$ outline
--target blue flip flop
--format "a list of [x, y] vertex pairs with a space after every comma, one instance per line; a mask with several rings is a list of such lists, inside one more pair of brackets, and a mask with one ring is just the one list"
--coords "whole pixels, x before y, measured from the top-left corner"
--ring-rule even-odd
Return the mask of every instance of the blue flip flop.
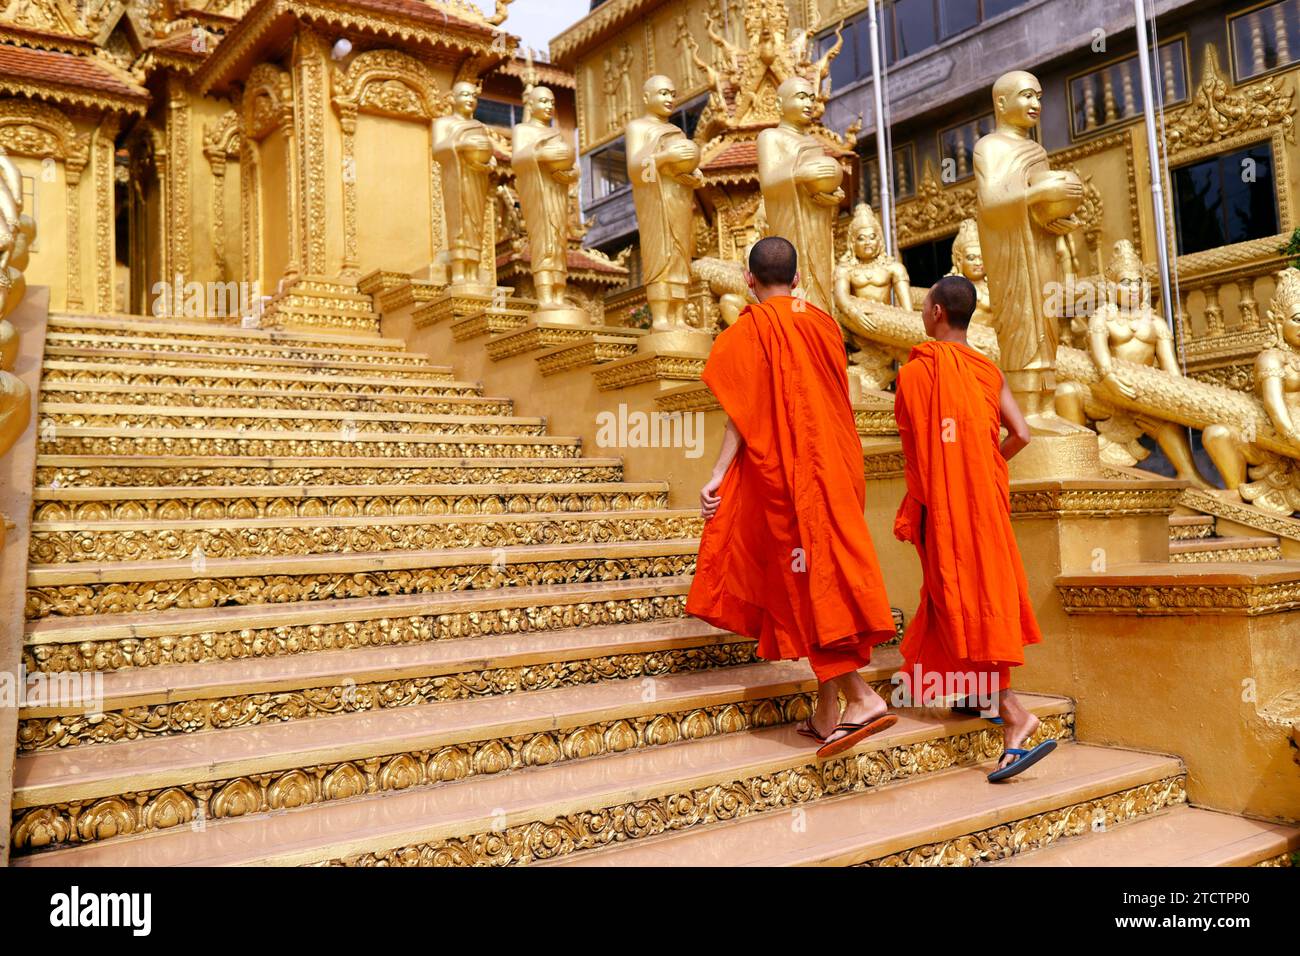
[[955, 713], [972, 716], [980, 717], [996, 725], [1002, 725], [1003, 719], [999, 716], [987, 717], [978, 707], [958, 706], [954, 706], [949, 708]]
[[1013, 755], [1016, 759], [1009, 764], [988, 774], [987, 779], [990, 783], [1000, 782], [1015, 776], [1034, 764], [1052, 752], [1057, 747], [1057, 740], [1048, 738], [1029, 750], [1018, 748], [1007, 748], [1003, 753]]

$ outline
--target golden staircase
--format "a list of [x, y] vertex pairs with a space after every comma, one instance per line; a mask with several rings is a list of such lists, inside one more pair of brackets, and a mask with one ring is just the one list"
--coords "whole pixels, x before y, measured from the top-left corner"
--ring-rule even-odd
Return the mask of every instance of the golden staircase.
[[[103, 673], [99, 707], [29, 704], [20, 714], [11, 835], [14, 865], [313, 864], [374, 865], [555, 864], [1074, 864], [1082, 860], [1240, 865], [1283, 861], [1300, 846], [1300, 830], [1188, 807], [1180, 759], [1076, 742], [1072, 701], [1033, 694], [1024, 697], [1062, 747], [1012, 786], [990, 787], [982, 777], [1002, 746], [996, 727], [944, 711], [904, 711], [894, 728], [844, 756], [821, 763], [790, 723], [808, 713], [815, 684], [804, 662], [759, 662], [750, 642], [683, 616], [700, 523], [697, 512], [669, 509], [666, 482], [624, 482], [619, 458], [585, 456], [578, 440], [548, 434], [545, 419], [513, 416], [513, 406], [388, 338], [271, 331], [126, 317], [51, 316], [46, 344], [23, 659], [30, 674]], [[866, 676], [883, 691], [900, 659], [885, 647]], [[1202, 545], [1205, 522], [1186, 521], [1172, 532]]]

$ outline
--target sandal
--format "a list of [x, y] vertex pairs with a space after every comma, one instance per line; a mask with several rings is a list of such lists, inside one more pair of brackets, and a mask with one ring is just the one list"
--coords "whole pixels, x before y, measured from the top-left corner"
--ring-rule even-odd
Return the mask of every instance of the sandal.
[[824, 744], [817, 752], [818, 759], [826, 759], [850, 749], [863, 740], [892, 726], [897, 722], [897, 715], [887, 713], [864, 723], [840, 723], [834, 731], [847, 731], [844, 735]]
[[1003, 756], [1010, 755], [1014, 758], [1012, 762], [991, 772], [987, 778], [989, 782], [994, 783], [1008, 779], [1020, 773], [1052, 752], [1057, 747], [1057, 740], [1048, 738], [1029, 750], [1021, 748], [1006, 748]]

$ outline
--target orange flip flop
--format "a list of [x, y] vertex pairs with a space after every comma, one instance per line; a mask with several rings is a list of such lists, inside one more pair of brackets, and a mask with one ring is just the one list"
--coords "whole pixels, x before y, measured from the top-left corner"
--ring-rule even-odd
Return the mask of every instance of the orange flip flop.
[[888, 713], [865, 723], [841, 723], [836, 727], [836, 731], [843, 730], [849, 731], [845, 735], [826, 744], [817, 751], [817, 758], [824, 759], [831, 757], [850, 749], [863, 740], [894, 725], [898, 719], [896, 715]]

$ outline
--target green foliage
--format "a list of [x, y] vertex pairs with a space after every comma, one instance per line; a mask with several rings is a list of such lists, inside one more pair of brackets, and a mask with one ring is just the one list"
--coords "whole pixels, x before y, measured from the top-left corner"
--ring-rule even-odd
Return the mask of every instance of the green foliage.
[[1292, 233], [1287, 244], [1279, 248], [1279, 252], [1285, 255], [1289, 258], [1289, 265], [1296, 268], [1300, 268], [1300, 227], [1298, 227]]
[[[626, 327], [642, 329], [650, 329], [652, 325], [652, 319], [650, 309], [648, 304], [643, 304], [633, 309], [629, 310], [625, 323]], [[1300, 234], [1300, 229], [1296, 231]]]

